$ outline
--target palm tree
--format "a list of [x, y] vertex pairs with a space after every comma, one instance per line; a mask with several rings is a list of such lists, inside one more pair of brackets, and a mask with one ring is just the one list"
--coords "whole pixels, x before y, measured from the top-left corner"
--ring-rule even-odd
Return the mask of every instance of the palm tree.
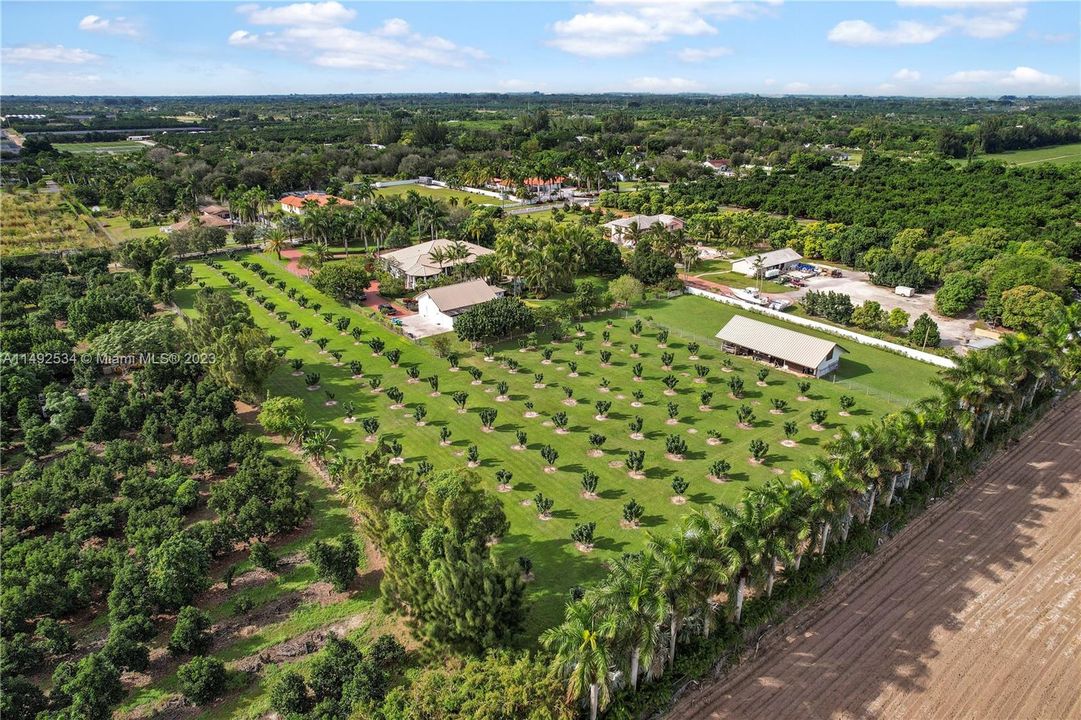
[[652, 666], [654, 653], [660, 640], [660, 625], [664, 619], [664, 603], [655, 590], [659, 572], [658, 564], [653, 553], [626, 556], [616, 561], [609, 576], [597, 592], [597, 601], [614, 618], [617, 639], [630, 648], [629, 679], [633, 691], [637, 689], [640, 665], [644, 664], [648, 669]]
[[698, 559], [692, 539], [682, 532], [668, 534], [662, 538], [651, 537], [648, 546], [649, 551], [657, 557], [658, 569], [655, 590], [664, 600], [664, 609], [669, 625], [669, 637], [668, 662], [669, 668], [674, 665], [677, 636], [682, 623], [693, 603], [693, 596], [689, 591], [696, 574]]
[[702, 618], [702, 636], [709, 638], [713, 615], [717, 606], [716, 599], [723, 589], [729, 585], [739, 566], [739, 557], [726, 543], [719, 524], [719, 517], [714, 514], [705, 514], [696, 512], [685, 518], [679, 531], [688, 538], [698, 559], [698, 567], [692, 579], [693, 587], [693, 599], [699, 606]]
[[272, 227], [265, 232], [264, 237], [264, 251], [275, 253], [280, 262], [282, 258], [282, 251], [286, 244], [287, 238], [285, 231], [279, 227]]
[[547, 649], [555, 653], [554, 664], [560, 675], [567, 679], [567, 702], [577, 702], [588, 692], [590, 708], [590, 720], [596, 720], [600, 710], [607, 706], [611, 695], [610, 662], [608, 644], [615, 630], [610, 614], [602, 612], [595, 598], [588, 596], [567, 606], [563, 623], [547, 630], [541, 636], [541, 641]]
[[719, 515], [722, 535], [727, 545], [738, 555], [738, 567], [735, 575], [736, 585], [732, 600], [732, 613], [734, 622], [740, 623], [747, 584], [753, 571], [761, 564], [766, 548], [762, 531], [763, 525], [761, 510], [751, 496], [744, 496], [736, 506], [717, 505], [715, 510]]

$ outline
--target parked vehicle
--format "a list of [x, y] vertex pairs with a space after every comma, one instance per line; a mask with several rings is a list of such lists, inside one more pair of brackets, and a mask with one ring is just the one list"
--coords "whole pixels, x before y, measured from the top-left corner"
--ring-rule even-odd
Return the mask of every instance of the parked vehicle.
[[830, 276], [834, 278], [839, 278], [843, 277], [843, 273], [839, 270], [835, 269], [831, 271]]
[[397, 310], [391, 305], [385, 303], [378, 306], [378, 310], [385, 315], [390, 316], [397, 314]]

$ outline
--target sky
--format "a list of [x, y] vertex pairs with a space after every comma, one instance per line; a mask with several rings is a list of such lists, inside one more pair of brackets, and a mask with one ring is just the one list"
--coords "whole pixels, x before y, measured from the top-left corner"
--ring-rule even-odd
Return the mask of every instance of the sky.
[[408, 92], [605, 92], [911, 95], [915, 96], [1081, 95], [1081, 2], [1022, 2], [1006, 0], [921, 0], [826, 2], [799, 0], [595, 0], [588, 2], [465, 2], [185, 2], [24, 2], [5, 0], [0, 6], [0, 90], [3, 94], [170, 95]]

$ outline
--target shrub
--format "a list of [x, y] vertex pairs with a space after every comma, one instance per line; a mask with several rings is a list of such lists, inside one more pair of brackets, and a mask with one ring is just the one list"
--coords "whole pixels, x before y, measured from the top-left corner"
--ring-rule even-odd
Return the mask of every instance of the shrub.
[[209, 631], [211, 623], [208, 613], [192, 606], [186, 606], [180, 611], [168, 644], [168, 651], [174, 655], [187, 654], [202, 655], [209, 649], [212, 639]]

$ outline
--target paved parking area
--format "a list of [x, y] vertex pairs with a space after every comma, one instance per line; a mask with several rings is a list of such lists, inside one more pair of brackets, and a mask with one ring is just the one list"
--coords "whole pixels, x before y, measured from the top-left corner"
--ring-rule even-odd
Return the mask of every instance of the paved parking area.
[[418, 314], [413, 314], [407, 316], [397, 317], [401, 322], [403, 330], [409, 337], [416, 338], [423, 338], [452, 331]]
[[933, 309], [934, 301], [933, 293], [921, 293], [909, 298], [896, 295], [891, 288], [874, 285], [868, 279], [867, 273], [844, 269], [842, 278], [834, 278], [827, 276], [817, 276], [806, 280], [806, 287], [798, 289], [785, 297], [800, 299], [810, 290], [840, 292], [850, 296], [854, 304], [860, 304], [869, 300], [877, 301], [887, 312], [898, 307], [909, 313], [911, 320], [915, 320], [921, 314], [926, 312], [939, 324], [943, 347], [965, 346], [965, 340], [971, 341], [976, 338], [973, 328], [974, 318], [950, 318], [938, 315]]

